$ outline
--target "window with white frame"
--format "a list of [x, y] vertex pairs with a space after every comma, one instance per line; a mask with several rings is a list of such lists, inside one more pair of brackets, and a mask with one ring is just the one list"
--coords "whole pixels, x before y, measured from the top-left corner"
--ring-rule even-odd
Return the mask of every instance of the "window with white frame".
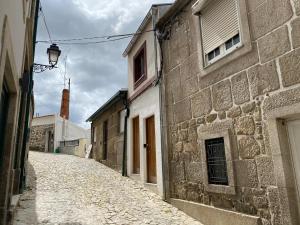
[[124, 128], [125, 120], [126, 110], [125, 109], [121, 111], [120, 110], [119, 115], [120, 122], [119, 125], [120, 123], [119, 132], [122, 133], [124, 132]]
[[238, 5], [237, 0], [211, 0], [200, 12], [200, 18], [202, 45], [203, 55], [205, 63], [205, 67], [215, 62], [226, 55], [230, 53], [241, 46], [241, 35], [239, 21], [238, 9]]

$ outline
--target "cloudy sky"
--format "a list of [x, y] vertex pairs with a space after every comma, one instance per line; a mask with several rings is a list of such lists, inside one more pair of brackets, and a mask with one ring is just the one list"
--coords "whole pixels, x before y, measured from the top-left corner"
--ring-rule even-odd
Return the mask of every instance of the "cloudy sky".
[[[113, 95], [121, 88], [127, 88], [127, 60], [121, 56], [130, 39], [126, 39], [121, 41], [102, 44], [82, 45], [66, 45], [58, 44], [62, 52], [58, 65], [59, 69], [56, 69], [35, 75], [35, 88], [34, 86], [36, 111], [40, 116], [50, 114], [59, 113], [60, 108], [61, 94], [64, 85], [65, 61], [67, 62], [66, 77], [71, 79], [70, 120], [84, 127], [89, 127], [85, 120]], [[175, 2], [172, 0], [68, 0], [41, 0], [43, 11], [44, 12], [52, 40], [63, 39], [88, 37], [119, 34], [135, 32], [137, 28], [150, 8], [151, 4], [160, 3], [166, 3]], [[46, 50], [50, 44], [42, 43], [37, 43], [35, 61], [37, 63], [47, 64], [47, 57]], [[49, 40], [41, 14], [39, 18], [37, 41]]]

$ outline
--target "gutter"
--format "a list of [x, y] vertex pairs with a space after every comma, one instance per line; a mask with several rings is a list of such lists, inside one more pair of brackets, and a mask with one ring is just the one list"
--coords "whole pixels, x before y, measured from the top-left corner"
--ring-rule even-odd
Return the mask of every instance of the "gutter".
[[130, 114], [129, 103], [127, 99], [127, 95], [125, 95], [123, 100], [124, 107], [125, 105], [126, 114], [124, 122], [124, 131], [123, 152], [122, 169], [122, 176], [126, 176], [128, 175], [127, 172], [127, 127], [128, 121]]
[[[165, 97], [165, 92], [163, 78], [163, 70], [164, 62], [162, 47], [162, 37], [161, 35], [157, 35], [156, 25], [158, 17], [158, 11], [156, 8], [155, 12], [153, 9], [152, 21], [155, 32], [154, 33], [155, 58], [155, 64], [156, 80], [155, 85], [158, 85], [159, 89], [159, 99], [160, 119], [161, 141], [162, 172], [163, 182], [163, 200], [168, 202], [169, 198], [169, 183], [168, 156], [167, 139], [166, 135], [167, 131], [164, 125], [166, 120], [165, 107], [164, 101]], [[161, 54], [160, 55], [160, 67], [158, 70], [158, 52]], [[158, 46], [159, 47], [159, 52], [158, 50]], [[158, 41], [158, 45], [157, 44]]]
[[33, 44], [32, 42], [33, 47], [32, 64], [30, 69], [29, 78], [29, 88], [26, 101], [25, 118], [25, 127], [22, 146], [21, 160], [21, 164], [20, 185], [19, 187], [21, 192], [23, 191], [26, 185], [25, 163], [26, 151], [27, 143], [29, 138], [30, 130], [29, 120], [30, 114], [31, 95], [33, 94], [33, 87], [34, 83], [33, 78], [33, 65], [35, 54], [35, 48], [37, 32], [38, 18], [38, 14], [39, 10], [40, 0], [36, 0], [35, 13], [34, 23], [33, 38]]

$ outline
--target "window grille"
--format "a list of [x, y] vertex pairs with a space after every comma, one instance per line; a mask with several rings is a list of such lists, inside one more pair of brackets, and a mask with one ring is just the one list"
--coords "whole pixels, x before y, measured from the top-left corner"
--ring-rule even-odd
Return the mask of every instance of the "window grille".
[[222, 136], [221, 138], [217, 138], [213, 139], [205, 140], [205, 146], [207, 162], [208, 179], [208, 183], [211, 184], [224, 185], [228, 185], [228, 180], [227, 169], [225, 151], [224, 139]]

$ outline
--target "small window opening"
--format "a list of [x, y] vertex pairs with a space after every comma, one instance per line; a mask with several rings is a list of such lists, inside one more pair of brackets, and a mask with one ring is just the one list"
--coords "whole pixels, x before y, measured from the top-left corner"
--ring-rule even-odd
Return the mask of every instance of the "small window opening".
[[208, 179], [208, 183], [210, 184], [223, 185], [228, 185], [228, 180], [227, 169], [225, 151], [224, 139], [222, 136], [221, 138], [217, 138], [205, 140], [205, 146], [207, 162]]

